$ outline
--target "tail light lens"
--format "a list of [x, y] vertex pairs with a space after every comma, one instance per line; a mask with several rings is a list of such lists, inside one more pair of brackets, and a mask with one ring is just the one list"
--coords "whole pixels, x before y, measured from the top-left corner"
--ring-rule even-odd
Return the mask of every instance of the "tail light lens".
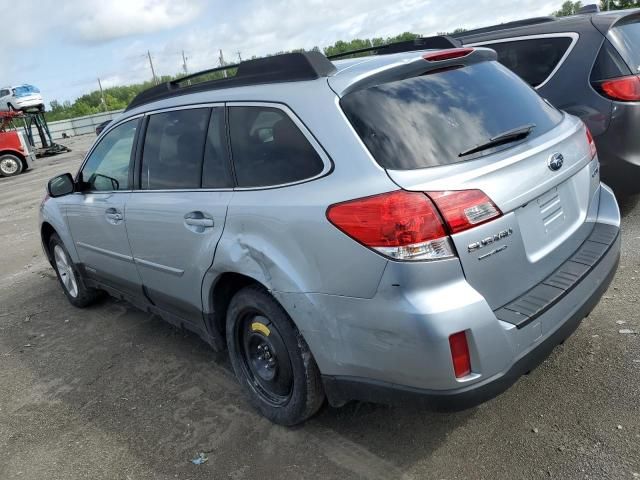
[[330, 222], [346, 234], [364, 245], [386, 256], [399, 260], [433, 260], [454, 257], [453, 249], [440, 216], [432, 202], [425, 194], [417, 192], [409, 192], [403, 190], [358, 199], [331, 205], [327, 211], [327, 217]]
[[474, 48], [453, 48], [440, 51], [432, 52], [424, 54], [423, 57], [424, 60], [431, 62], [441, 61], [464, 57], [470, 54], [474, 51]]
[[587, 140], [589, 145], [590, 153], [590, 158], [592, 159], [596, 156], [597, 152], [597, 151], [594, 139], [591, 132], [589, 128], [585, 125]]
[[480, 190], [464, 190], [462, 191], [453, 191], [427, 192], [427, 194], [435, 203], [447, 224], [451, 233], [457, 233], [481, 224], [501, 216], [502, 213], [489, 197]]
[[471, 364], [469, 350], [467, 341], [466, 332], [462, 331], [451, 335], [449, 341], [453, 365], [456, 378], [460, 378], [469, 375], [471, 372]]
[[620, 101], [640, 101], [640, 76], [635, 75], [609, 79], [601, 82], [595, 85], [596, 89], [609, 98]]

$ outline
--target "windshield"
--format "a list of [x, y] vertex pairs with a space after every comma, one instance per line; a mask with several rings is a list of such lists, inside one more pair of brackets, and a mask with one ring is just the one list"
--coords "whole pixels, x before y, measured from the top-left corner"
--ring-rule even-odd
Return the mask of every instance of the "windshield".
[[548, 104], [520, 78], [497, 62], [482, 62], [467, 66], [430, 72], [421, 76], [384, 84], [345, 95], [340, 102], [344, 112], [375, 159], [383, 168], [407, 170], [450, 164], [471, 159], [513, 146], [513, 141], [467, 156], [459, 155], [509, 131], [527, 125], [535, 125], [528, 138], [534, 138], [550, 130], [562, 120], [562, 114]]
[[634, 14], [634, 16], [626, 18], [617, 23], [615, 27], [611, 29], [607, 35], [634, 74], [640, 73], [640, 16]]
[[23, 86], [16, 87], [13, 89], [14, 93], [14, 96], [19, 97], [27, 96], [40, 93], [39, 89], [33, 86], [29, 85], [21, 85]]

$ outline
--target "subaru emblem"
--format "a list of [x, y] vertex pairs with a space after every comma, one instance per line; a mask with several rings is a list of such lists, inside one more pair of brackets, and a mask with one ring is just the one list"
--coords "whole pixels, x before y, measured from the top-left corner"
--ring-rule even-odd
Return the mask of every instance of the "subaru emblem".
[[547, 165], [550, 170], [555, 171], [559, 170], [563, 165], [564, 159], [563, 155], [560, 153], [554, 153], [554, 154], [550, 156], [549, 160], [547, 161]]

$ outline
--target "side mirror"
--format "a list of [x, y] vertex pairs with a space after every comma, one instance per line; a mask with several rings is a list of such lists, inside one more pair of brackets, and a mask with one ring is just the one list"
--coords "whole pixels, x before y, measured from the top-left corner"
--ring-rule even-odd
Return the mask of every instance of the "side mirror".
[[47, 189], [49, 196], [54, 198], [64, 196], [73, 193], [75, 189], [75, 186], [73, 178], [69, 172], [64, 174], [60, 175], [53, 178], [48, 182]]

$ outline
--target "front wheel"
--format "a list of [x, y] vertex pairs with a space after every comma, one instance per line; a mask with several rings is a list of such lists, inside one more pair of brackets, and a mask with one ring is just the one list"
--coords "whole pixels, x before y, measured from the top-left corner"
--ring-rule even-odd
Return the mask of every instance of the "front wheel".
[[275, 423], [286, 425], [292, 425], [302, 422], [317, 412], [324, 400], [324, 393], [318, 368], [307, 344], [283, 308], [269, 293], [259, 286], [250, 286], [242, 289], [232, 299], [227, 313], [226, 334], [230, 358], [236, 375], [251, 404], [266, 417]]
[[64, 245], [57, 234], [53, 234], [49, 242], [49, 249], [53, 262], [54, 268], [65, 295], [71, 304], [79, 308], [83, 308], [88, 306], [96, 301], [100, 295], [99, 291], [86, 286], [74, 263], [71, 259]]
[[23, 165], [20, 159], [14, 155], [9, 154], [5, 154], [0, 156], [0, 176], [9, 177], [17, 175], [21, 173], [23, 169]]

